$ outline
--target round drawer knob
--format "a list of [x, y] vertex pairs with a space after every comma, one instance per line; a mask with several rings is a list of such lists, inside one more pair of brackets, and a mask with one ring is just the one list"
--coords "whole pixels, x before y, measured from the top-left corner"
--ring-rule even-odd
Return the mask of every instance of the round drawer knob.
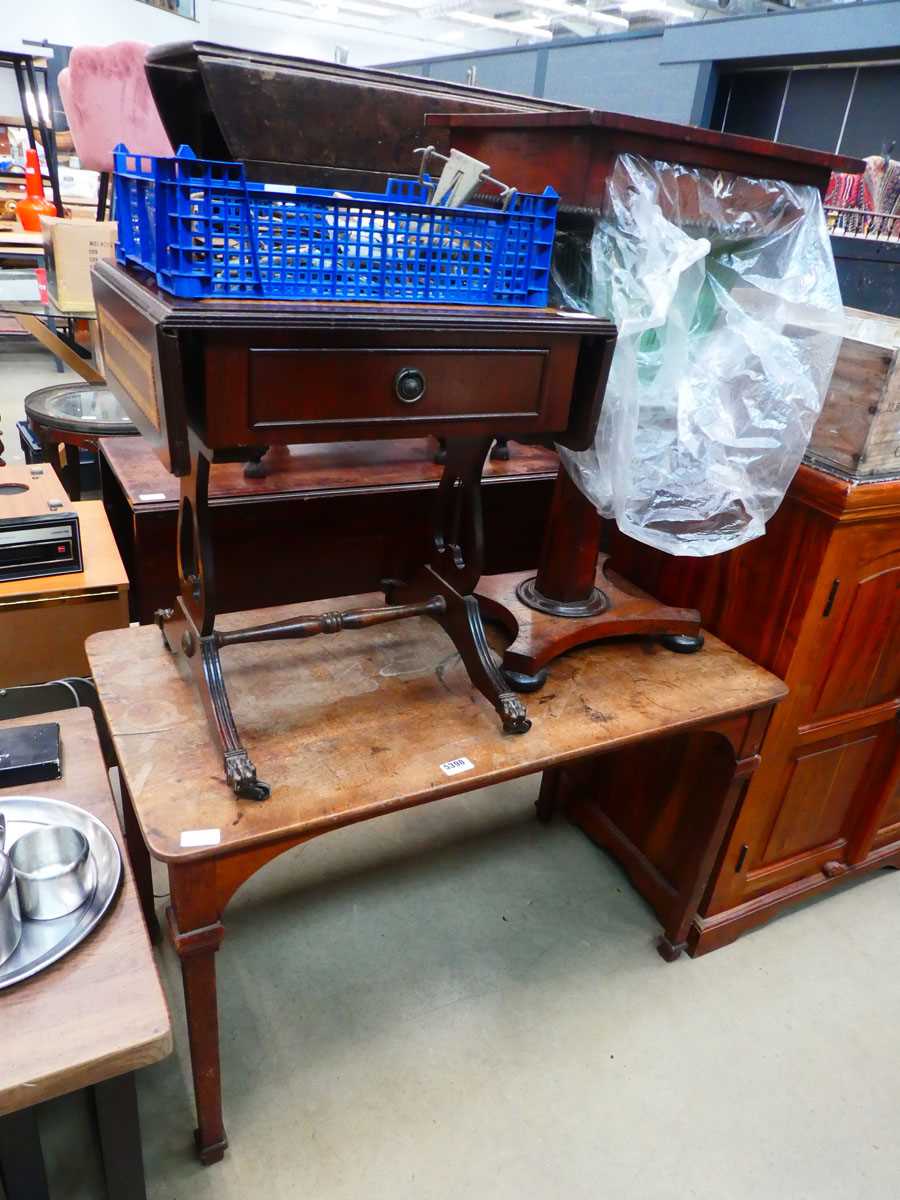
[[411, 404], [421, 399], [425, 393], [426, 387], [425, 378], [421, 371], [415, 368], [403, 368], [395, 375], [394, 386], [395, 394], [401, 402]]

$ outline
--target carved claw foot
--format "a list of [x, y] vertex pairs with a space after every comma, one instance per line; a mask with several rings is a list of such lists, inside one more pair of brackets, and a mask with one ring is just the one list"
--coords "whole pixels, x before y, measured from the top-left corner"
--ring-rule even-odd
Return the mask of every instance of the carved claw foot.
[[166, 628], [166, 623], [174, 617], [174, 610], [170, 608], [157, 609], [154, 613], [154, 622], [160, 630], [164, 644], [171, 653], [173, 648], [167, 635]]
[[225, 752], [224, 763], [226, 778], [236, 795], [240, 798], [258, 801], [267, 800], [271, 793], [271, 789], [267, 784], [257, 779], [256, 769], [245, 750]]
[[501, 716], [503, 724], [503, 732], [511, 734], [525, 734], [531, 727], [532, 722], [528, 719], [525, 707], [521, 701], [511, 692], [505, 692], [498, 695], [498, 710]]

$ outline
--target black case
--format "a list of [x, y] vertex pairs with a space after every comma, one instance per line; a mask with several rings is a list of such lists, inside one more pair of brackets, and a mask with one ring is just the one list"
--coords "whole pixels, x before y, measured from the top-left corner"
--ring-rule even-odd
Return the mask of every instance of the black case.
[[58, 723], [43, 723], [9, 728], [0, 731], [0, 788], [9, 788], [31, 783], [61, 778], [60, 732]]

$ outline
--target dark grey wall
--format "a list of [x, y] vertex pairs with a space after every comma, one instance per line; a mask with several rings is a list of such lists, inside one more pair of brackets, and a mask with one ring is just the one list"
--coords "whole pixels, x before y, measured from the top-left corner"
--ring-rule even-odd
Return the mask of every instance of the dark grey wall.
[[534, 92], [538, 50], [526, 49], [514, 53], [485, 56], [473, 64], [467, 59], [454, 58], [433, 61], [430, 73], [432, 78], [453, 82], [465, 82], [467, 69], [471, 64], [476, 66], [476, 84], [491, 89], [529, 94]]
[[626, 37], [585, 44], [572, 44], [548, 49], [548, 60], [543, 95], [550, 99], [658, 119], [686, 123], [694, 122], [698, 83], [704, 66], [697, 62], [666, 64], [662, 62], [664, 39], [662, 33], [643, 37]]
[[416, 62], [384, 64], [391, 68], [464, 83], [468, 67], [476, 66], [476, 84], [659, 119], [698, 124], [708, 123], [715, 90], [717, 67], [775, 61], [798, 63], [815, 59], [851, 61], [856, 57], [900, 58], [900, 0], [879, 1], [750, 17], [724, 18], [667, 27], [656, 32], [558, 41], [544, 47], [475, 52]]

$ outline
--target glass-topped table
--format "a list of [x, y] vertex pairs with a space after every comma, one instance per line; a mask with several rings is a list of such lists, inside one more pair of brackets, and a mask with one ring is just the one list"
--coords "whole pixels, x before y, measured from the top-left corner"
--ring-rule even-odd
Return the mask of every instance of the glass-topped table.
[[99, 437], [138, 436], [138, 430], [105, 385], [67, 384], [39, 389], [26, 397], [24, 403], [28, 425], [42, 447], [45, 460], [51, 463], [72, 500], [81, 499], [80, 449], [96, 452]]
[[[99, 354], [96, 339], [97, 322], [95, 311], [62, 311], [51, 301], [46, 290], [44, 269], [19, 269], [0, 270], [0, 315], [13, 316], [21, 328], [34, 337], [89, 384], [104, 383], [103, 376], [95, 364], [99, 364]], [[93, 355], [75, 340], [75, 323], [79, 319], [90, 323]]]
[[136, 428], [110, 390], [101, 386], [64, 385], [44, 388], [31, 393], [25, 400], [25, 410], [31, 424], [49, 427], [61, 432], [97, 437], [137, 433]]

